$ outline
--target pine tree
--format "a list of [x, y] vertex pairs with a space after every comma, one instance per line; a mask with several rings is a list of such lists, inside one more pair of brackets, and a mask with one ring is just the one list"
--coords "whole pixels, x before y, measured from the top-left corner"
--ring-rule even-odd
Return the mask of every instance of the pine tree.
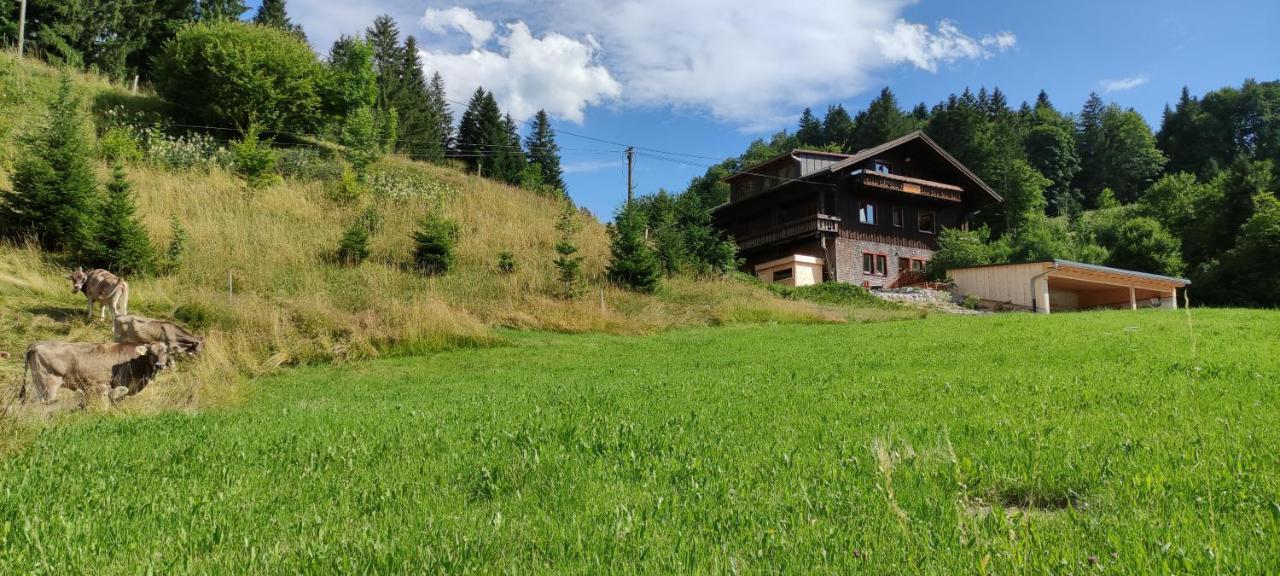
[[840, 149], [846, 152], [857, 152], [853, 147], [854, 122], [842, 105], [830, 106], [823, 120], [823, 137], [826, 143], [838, 145]]
[[391, 16], [384, 14], [377, 17], [366, 31], [366, 38], [373, 47], [373, 67], [377, 77], [378, 94], [376, 108], [380, 115], [395, 106], [400, 97], [405, 62], [399, 37], [398, 25]]
[[494, 146], [498, 153], [494, 177], [511, 185], [519, 185], [525, 168], [526, 159], [521, 146], [521, 139], [517, 124], [509, 113], [503, 117], [502, 123], [504, 135], [498, 146]]
[[339, 262], [348, 265], [358, 264], [365, 260], [370, 254], [369, 242], [370, 238], [370, 231], [363, 219], [357, 219], [345, 230], [340, 242], [336, 255]]
[[895, 97], [890, 89], [886, 87], [875, 100], [871, 102], [867, 109], [857, 115], [852, 138], [852, 150], [860, 150], [876, 146], [910, 133], [914, 128], [914, 123], [899, 108]]
[[217, 20], [239, 20], [241, 16], [249, 9], [243, 0], [199, 0], [196, 4], [197, 8], [196, 11], [197, 19], [204, 21]]
[[456, 260], [455, 249], [460, 229], [458, 223], [433, 212], [419, 222], [419, 226], [413, 235], [415, 245], [414, 258], [415, 265], [423, 274], [434, 275], [449, 272]]
[[1095, 206], [1097, 197], [1106, 186], [1105, 163], [1105, 139], [1103, 123], [1107, 107], [1097, 93], [1091, 93], [1083, 107], [1077, 122], [1076, 134], [1077, 148], [1080, 159], [1080, 169], [1076, 181], [1076, 187], [1080, 189], [1089, 207]]
[[529, 164], [538, 166], [541, 172], [541, 184], [563, 192], [567, 191], [563, 178], [563, 174], [560, 165], [559, 147], [555, 140], [555, 134], [550, 125], [549, 118], [544, 110], [540, 110], [535, 116], [532, 131], [526, 139], [525, 144]]
[[291, 22], [287, 14], [284, 0], [263, 0], [252, 20], [257, 24], [273, 27], [293, 34], [303, 41], [307, 41], [306, 36], [301, 26]]
[[428, 98], [428, 104], [437, 125], [435, 133], [439, 140], [441, 152], [446, 152], [454, 147], [454, 119], [449, 102], [447, 98], [443, 79], [440, 73], [436, 72], [432, 77], [427, 94]]
[[482, 155], [486, 149], [484, 145], [485, 135], [482, 123], [484, 112], [485, 101], [487, 94], [482, 87], [478, 87], [472, 96], [461, 118], [457, 134], [456, 149], [461, 160], [472, 170], [478, 170], [484, 159]]
[[407, 152], [411, 158], [422, 160], [440, 160], [443, 156], [443, 136], [439, 133], [440, 123], [436, 116], [439, 112], [432, 104], [430, 90], [424, 75], [416, 39], [412, 36], [407, 36], [402, 53], [404, 60], [403, 67], [402, 90], [396, 106], [400, 116], [400, 124], [398, 149]]
[[89, 260], [92, 265], [125, 275], [146, 275], [154, 272], [157, 264], [155, 250], [143, 226], [136, 216], [136, 208], [131, 191], [131, 185], [128, 181], [123, 167], [117, 164], [113, 169], [112, 178], [106, 188], [106, 197], [101, 208], [93, 240]]
[[611, 260], [607, 270], [607, 276], [612, 282], [639, 292], [651, 293], [657, 290], [660, 284], [661, 268], [658, 258], [644, 237], [645, 223], [642, 213], [633, 205], [624, 205], [616, 214], [615, 221], [610, 231], [611, 239]]
[[170, 239], [165, 251], [164, 258], [164, 268], [166, 272], [171, 273], [177, 271], [180, 267], [185, 258], [189, 242], [189, 237], [177, 216], [173, 215], [170, 220]]
[[579, 250], [576, 241], [576, 236], [581, 227], [573, 202], [566, 195], [561, 202], [561, 212], [557, 220], [556, 229], [559, 235], [555, 248], [556, 254], [554, 264], [557, 270], [557, 279], [559, 286], [559, 296], [570, 300], [579, 294], [581, 281], [581, 267], [582, 257], [578, 255]]
[[814, 148], [821, 148], [826, 144], [822, 124], [813, 114], [810, 108], [806, 107], [801, 116], [795, 136], [798, 143], [801, 147]]
[[37, 135], [29, 140], [13, 175], [12, 191], [0, 199], [0, 220], [4, 234], [15, 240], [34, 239], [46, 250], [64, 250], [75, 256], [85, 256], [89, 251], [93, 233], [93, 223], [98, 213], [97, 185], [91, 162], [91, 147], [87, 139], [80, 99], [73, 90], [70, 76], [64, 74], [55, 98], [51, 104], [47, 123]]

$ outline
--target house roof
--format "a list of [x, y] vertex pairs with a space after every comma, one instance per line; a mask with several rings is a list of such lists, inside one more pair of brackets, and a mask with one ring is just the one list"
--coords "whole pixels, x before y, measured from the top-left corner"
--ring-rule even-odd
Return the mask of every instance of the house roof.
[[966, 177], [973, 181], [978, 187], [998, 202], [1002, 202], [1003, 198], [997, 193], [978, 176], [960, 162], [923, 132], [918, 130], [896, 139], [871, 148], [862, 150], [842, 161], [830, 166], [827, 170], [833, 173], [841, 171], [887, 151], [917, 140], [923, 142], [952, 165]]
[[724, 178], [723, 181], [728, 182], [741, 176], [748, 175], [759, 169], [772, 164], [789, 157], [794, 158], [794, 154], [806, 154], [826, 156], [843, 159], [851, 156], [849, 154], [821, 151], [809, 149], [797, 149], [784, 153], [752, 165]]
[[1183, 278], [1161, 275], [1124, 269], [1059, 259], [1041, 261], [980, 265], [954, 268], [949, 270], [960, 270], [1016, 266], [1031, 264], [1051, 264], [1056, 269], [1073, 269], [1129, 276], [1182, 285], [1191, 285], [1191, 280]]

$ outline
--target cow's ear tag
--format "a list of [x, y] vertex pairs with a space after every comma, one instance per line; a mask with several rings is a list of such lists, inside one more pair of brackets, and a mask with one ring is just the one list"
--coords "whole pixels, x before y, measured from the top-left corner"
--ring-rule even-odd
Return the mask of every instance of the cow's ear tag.
[[144, 356], [147, 352], [147, 348], [146, 346], [142, 346], [140, 345], [135, 348], [136, 353], [140, 356]]

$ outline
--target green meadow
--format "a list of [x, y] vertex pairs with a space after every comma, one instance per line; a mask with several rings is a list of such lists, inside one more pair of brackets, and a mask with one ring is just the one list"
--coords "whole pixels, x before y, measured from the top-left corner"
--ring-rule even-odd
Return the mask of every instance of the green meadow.
[[959, 317], [843, 325], [769, 325], [687, 329], [646, 336], [503, 334], [507, 345], [328, 367], [294, 369], [253, 382], [241, 404], [187, 413], [67, 415], [42, 428], [0, 461], [0, 574], [440, 573], [526, 573], [1211, 574], [1280, 573], [1280, 312], [1196, 310]]

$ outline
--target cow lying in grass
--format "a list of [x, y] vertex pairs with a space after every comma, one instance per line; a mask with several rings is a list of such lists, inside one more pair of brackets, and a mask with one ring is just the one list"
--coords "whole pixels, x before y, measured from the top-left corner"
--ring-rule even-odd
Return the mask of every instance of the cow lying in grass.
[[115, 318], [113, 322], [114, 339], [118, 342], [126, 342], [144, 344], [158, 342], [167, 343], [171, 362], [176, 360], [176, 354], [183, 353], [189, 356], [198, 356], [203, 351], [203, 339], [173, 322], [148, 318], [136, 315], [122, 315]]
[[110, 306], [113, 318], [127, 314], [129, 293], [129, 288], [127, 282], [106, 270], [96, 269], [86, 272], [83, 268], [79, 268], [67, 277], [72, 282], [73, 292], [83, 292], [88, 301], [87, 316], [92, 321], [93, 313], [93, 307], [96, 302], [101, 306], [101, 318], [105, 319], [107, 307]]
[[114, 402], [125, 396], [139, 393], [168, 363], [168, 346], [163, 343], [140, 344], [126, 343], [76, 343], [47, 341], [32, 344], [26, 352], [24, 368], [30, 377], [18, 394], [25, 401], [29, 386], [34, 399], [40, 401], [54, 401], [62, 387], [86, 392], [97, 391]]

